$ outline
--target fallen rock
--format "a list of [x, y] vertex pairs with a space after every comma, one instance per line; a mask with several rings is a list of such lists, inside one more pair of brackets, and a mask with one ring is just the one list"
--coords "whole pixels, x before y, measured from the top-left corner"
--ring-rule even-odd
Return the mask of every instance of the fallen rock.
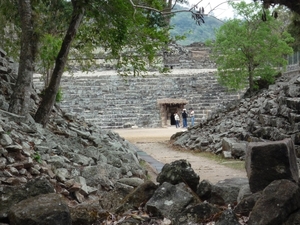
[[72, 223], [70, 214], [69, 209], [67, 205], [60, 195], [53, 193], [50, 194], [40, 195], [21, 201], [10, 208], [9, 214], [9, 218], [10, 224], [14, 224], [16, 225], [20, 224], [43, 225], [55, 224], [58, 225], [71, 225]]
[[199, 182], [200, 178], [198, 174], [197, 175], [193, 169], [192, 169], [191, 165], [187, 160], [181, 159], [182, 160], [177, 160], [171, 163], [167, 164], [164, 165], [161, 172], [159, 173], [157, 177], [157, 181], [161, 184], [165, 182], [175, 185], [180, 183], [183, 182], [189, 186], [192, 190], [196, 192]]
[[191, 207], [186, 208], [183, 212], [180, 212], [173, 222], [174, 225], [182, 225], [198, 223], [203, 223], [209, 220], [215, 215], [221, 212], [221, 210], [217, 207], [207, 202], [203, 202]]
[[117, 212], [115, 213], [122, 213], [130, 209], [138, 209], [141, 205], [146, 203], [153, 195], [157, 189], [158, 188], [156, 184], [155, 184], [151, 181], [146, 181], [135, 189], [123, 199], [121, 200], [120, 204], [115, 211]]
[[266, 142], [258, 142], [249, 143], [247, 150], [246, 159], [246, 170], [249, 181], [250, 189], [252, 193], [263, 190], [267, 186], [274, 180], [286, 179], [294, 181], [298, 183], [299, 175], [297, 163], [296, 156], [293, 143], [291, 139], [285, 139], [280, 141]]
[[110, 215], [108, 211], [102, 209], [97, 205], [83, 204], [85, 205], [78, 205], [74, 207], [70, 207], [70, 216], [71, 214], [72, 225], [76, 225], [91, 224], [100, 223], [107, 219], [109, 216]]
[[181, 183], [182, 184], [173, 185], [165, 181], [162, 185], [160, 185], [153, 195], [146, 204], [145, 207], [148, 212], [155, 216], [168, 218], [173, 221], [177, 216], [181, 212], [191, 203], [199, 201], [190, 193], [186, 189], [185, 184]]
[[263, 191], [261, 196], [256, 203], [251, 213], [249, 218], [248, 225], [254, 225], [261, 224], [268, 225], [283, 224], [293, 212], [297, 211], [300, 207], [300, 201], [299, 203], [300, 194], [300, 190], [297, 184], [289, 180], [276, 180], [270, 183]]
[[223, 205], [227, 206], [228, 204], [233, 205], [231, 206], [236, 205], [238, 197], [240, 190], [243, 186], [248, 184], [248, 179], [246, 178], [230, 178], [232, 179], [227, 179], [220, 181], [216, 184], [212, 186], [210, 197], [206, 200], [210, 202], [210, 203], [219, 205]]
[[54, 193], [54, 189], [52, 185], [47, 179], [42, 178], [38, 178], [33, 180], [32, 180], [25, 184], [26, 185], [12, 186], [4, 185], [0, 185], [0, 220], [6, 218], [8, 214], [9, 209], [15, 204], [25, 199], [43, 194]]

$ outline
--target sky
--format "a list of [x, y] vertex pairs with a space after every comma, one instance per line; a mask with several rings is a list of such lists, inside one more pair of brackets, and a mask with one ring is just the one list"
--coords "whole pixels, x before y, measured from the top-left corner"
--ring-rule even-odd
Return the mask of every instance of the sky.
[[[198, 6], [204, 7], [205, 13], [207, 13], [213, 9], [215, 9], [212, 11], [213, 15], [219, 19], [233, 18], [234, 14], [232, 9], [227, 3], [223, 3], [227, 1], [225, 0], [189, 0], [190, 5], [194, 5], [200, 2]], [[252, 0], [244, 0], [246, 3], [250, 3], [254, 1]], [[240, 1], [236, 0], [233, 2], [242, 2]]]

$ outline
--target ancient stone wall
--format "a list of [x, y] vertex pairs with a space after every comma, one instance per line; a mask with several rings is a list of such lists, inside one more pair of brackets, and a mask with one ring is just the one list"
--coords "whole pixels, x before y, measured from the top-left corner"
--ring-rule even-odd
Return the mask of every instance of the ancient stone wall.
[[[142, 77], [122, 77], [118, 75], [112, 70], [107, 70], [115, 68], [113, 64], [98, 64], [107, 71], [94, 72], [87, 74], [78, 73], [73, 76], [64, 75], [61, 84], [63, 95], [63, 100], [60, 104], [61, 108], [67, 112], [74, 113], [98, 125], [103, 128], [108, 128], [112, 129], [136, 126], [141, 127], [157, 127], [168, 126], [172, 124], [172, 114], [176, 111], [180, 111], [184, 108], [188, 109], [193, 108], [195, 112], [195, 121], [196, 123], [208, 117], [211, 111], [218, 105], [228, 101], [240, 98], [240, 93], [228, 93], [225, 88], [219, 85], [214, 75], [215, 69], [215, 63], [209, 59], [209, 49], [202, 43], [195, 43], [185, 47], [175, 44], [171, 44], [168, 52], [163, 53], [163, 62], [165, 66], [171, 68], [170, 74], [166, 75], [159, 74]], [[162, 105], [157, 103], [162, 99], [173, 99], [169, 105]], [[36, 76], [35, 83], [35, 87], [41, 90], [42, 84]], [[179, 99], [188, 104], [170, 104]]]
[[[172, 73], [165, 75], [160, 74], [143, 77], [122, 77], [111, 71], [96, 72], [88, 74], [80, 73], [71, 76], [65, 75], [61, 82], [61, 86], [63, 94], [63, 101], [59, 103], [61, 108], [67, 112], [74, 113], [85, 118], [86, 120], [98, 125], [103, 128], [107, 128], [114, 129], [134, 126], [143, 127], [161, 127], [164, 119], [170, 122], [170, 118], [163, 118], [171, 116], [172, 111], [165, 115], [161, 115], [161, 110], [157, 100], [168, 98], [175, 99], [184, 99], [189, 103], [184, 106], [186, 109], [193, 108], [195, 111], [195, 119], [197, 123], [202, 119], [207, 117], [210, 112], [218, 105], [230, 100], [238, 99], [240, 94], [234, 93], [228, 93], [225, 88], [221, 87], [217, 82], [214, 75], [214, 70], [207, 70], [172, 70]], [[36, 75], [34, 80], [36, 88], [41, 89], [42, 84]]]
[[190, 69], [207, 69], [207, 68], [211, 69], [216, 68], [216, 66], [214, 62], [209, 58], [210, 49], [202, 43], [193, 43], [193, 44], [186, 46], [182, 46], [175, 44], [170, 44], [169, 49], [169, 51], [164, 53], [164, 64], [166, 67], [173, 68], [178, 68], [183, 69], [181, 68]]

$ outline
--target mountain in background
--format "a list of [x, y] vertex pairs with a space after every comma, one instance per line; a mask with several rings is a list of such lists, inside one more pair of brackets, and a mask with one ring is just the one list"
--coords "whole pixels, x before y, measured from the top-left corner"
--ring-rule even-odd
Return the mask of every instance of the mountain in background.
[[[214, 17], [210, 17], [208, 16], [204, 17], [204, 19], [205, 23], [200, 25], [200, 26], [196, 24], [195, 20], [193, 20], [192, 15], [190, 12], [179, 12], [181, 13], [176, 13], [171, 19], [171, 26], [173, 26], [173, 28], [170, 33], [172, 37], [174, 37], [178, 35], [184, 35], [187, 37], [183, 40], [181, 40], [177, 41], [178, 44], [183, 45], [189, 45], [195, 42], [204, 42], [209, 39], [214, 39], [215, 35], [214, 30], [220, 27], [223, 23], [224, 22]], [[189, 9], [183, 7], [178, 6], [175, 10]]]

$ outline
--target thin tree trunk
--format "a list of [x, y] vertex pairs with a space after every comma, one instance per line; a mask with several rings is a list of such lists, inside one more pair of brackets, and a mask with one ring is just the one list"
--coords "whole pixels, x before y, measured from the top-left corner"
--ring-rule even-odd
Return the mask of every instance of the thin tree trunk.
[[173, 3], [172, 5], [172, 0], [167, 0], [167, 4], [166, 8], [167, 8], [166, 12], [169, 13], [170, 13], [167, 17], [166, 15], [166, 19], [165, 19], [167, 24], [169, 25], [167, 26], [170, 26], [171, 18], [171, 14]]
[[35, 115], [35, 121], [42, 124], [44, 126], [46, 125], [49, 119], [51, 112], [51, 110], [55, 102], [56, 97], [60, 84], [61, 79], [68, 56], [71, 45], [74, 38], [82, 20], [84, 14], [84, 10], [80, 4], [78, 6], [76, 0], [72, 0], [73, 8], [73, 13], [71, 21], [60, 50], [56, 59], [55, 66], [51, 78], [49, 85], [45, 90], [45, 94], [37, 111]]
[[21, 48], [17, 80], [12, 94], [8, 111], [12, 113], [24, 116], [28, 115], [30, 108], [30, 97], [32, 90], [32, 83], [34, 67], [35, 57], [37, 52], [38, 38], [34, 31], [34, 23], [32, 14], [31, 1], [29, 0], [19, 0], [19, 10], [21, 21], [22, 34], [21, 37]]
[[250, 94], [252, 95], [254, 88], [254, 82], [253, 78], [254, 80], [253, 75], [253, 66], [251, 65], [250, 64], [248, 68], [249, 76], [249, 86]]

